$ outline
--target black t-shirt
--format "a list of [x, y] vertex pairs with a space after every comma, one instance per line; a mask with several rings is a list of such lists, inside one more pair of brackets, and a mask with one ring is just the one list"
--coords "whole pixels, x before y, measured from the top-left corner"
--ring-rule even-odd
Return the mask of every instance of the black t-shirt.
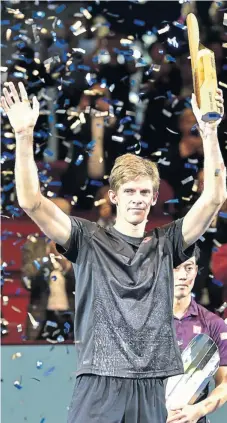
[[64, 252], [63, 248], [58, 246], [59, 252], [72, 261], [77, 282], [75, 298], [75, 341], [78, 354], [77, 375], [88, 373], [109, 376], [135, 378], [158, 377], [166, 377], [183, 373], [183, 368], [180, 351], [177, 345], [173, 321], [173, 268], [189, 258], [195, 249], [192, 245], [188, 252], [188, 256], [183, 252], [182, 219], [153, 230], [142, 239], [137, 239], [123, 235], [114, 228], [104, 229], [95, 223], [80, 218], [70, 217], [72, 225], [69, 249]]

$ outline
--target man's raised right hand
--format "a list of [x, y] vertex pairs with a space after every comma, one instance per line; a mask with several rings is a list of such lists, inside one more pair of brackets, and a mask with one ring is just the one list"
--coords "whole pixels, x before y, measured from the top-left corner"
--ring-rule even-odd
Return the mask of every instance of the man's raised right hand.
[[14, 84], [10, 81], [8, 88], [3, 88], [3, 92], [4, 96], [1, 97], [1, 105], [4, 111], [7, 115], [15, 133], [20, 133], [24, 132], [28, 130], [33, 130], [36, 124], [39, 114], [39, 103], [35, 95], [32, 100], [33, 107], [31, 107], [29, 99], [23, 83], [19, 81], [18, 85], [20, 93], [20, 98]]

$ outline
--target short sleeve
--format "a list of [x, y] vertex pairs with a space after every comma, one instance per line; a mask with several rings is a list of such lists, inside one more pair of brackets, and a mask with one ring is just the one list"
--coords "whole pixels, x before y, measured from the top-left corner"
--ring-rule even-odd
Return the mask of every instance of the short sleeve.
[[198, 250], [198, 246], [195, 244], [190, 245], [185, 251], [184, 248], [184, 241], [182, 232], [183, 218], [181, 218], [167, 225], [163, 226], [164, 232], [165, 230], [165, 235], [166, 239], [170, 246], [172, 250], [173, 260], [173, 266], [174, 268], [178, 266], [182, 263], [189, 259], [191, 257], [196, 254], [196, 250]]
[[210, 335], [211, 337], [215, 342], [218, 347], [220, 358], [220, 366], [227, 366], [227, 326], [224, 320], [214, 315], [214, 318], [211, 318], [209, 323]]
[[73, 263], [75, 263], [77, 259], [79, 251], [83, 248], [88, 248], [88, 244], [90, 243], [91, 239], [94, 234], [96, 230], [97, 226], [95, 222], [91, 222], [85, 219], [69, 216], [71, 221], [71, 231], [68, 250], [66, 250], [58, 244], [56, 244], [57, 251], [66, 258]]

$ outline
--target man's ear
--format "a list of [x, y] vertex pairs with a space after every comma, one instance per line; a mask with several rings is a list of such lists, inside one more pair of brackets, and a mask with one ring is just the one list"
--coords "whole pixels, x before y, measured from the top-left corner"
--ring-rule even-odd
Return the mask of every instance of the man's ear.
[[108, 193], [110, 201], [112, 204], [117, 205], [118, 203], [117, 199], [117, 195], [115, 191], [111, 190], [109, 190]]
[[151, 204], [153, 206], [157, 203], [158, 195], [159, 197], [159, 192], [155, 192], [157, 193], [153, 194], [153, 198]]

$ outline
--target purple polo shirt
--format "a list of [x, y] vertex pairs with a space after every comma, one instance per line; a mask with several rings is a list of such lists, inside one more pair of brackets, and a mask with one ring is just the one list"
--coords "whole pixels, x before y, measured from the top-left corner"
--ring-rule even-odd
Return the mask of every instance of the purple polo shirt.
[[227, 366], [227, 324], [225, 324], [224, 320], [213, 313], [209, 311], [204, 307], [196, 303], [192, 297], [190, 305], [184, 316], [180, 319], [174, 317], [174, 321], [177, 339], [180, 350], [182, 351], [186, 348], [189, 343], [196, 335], [200, 333], [204, 333], [211, 337], [215, 342], [218, 347], [219, 351], [220, 359], [220, 366]]

